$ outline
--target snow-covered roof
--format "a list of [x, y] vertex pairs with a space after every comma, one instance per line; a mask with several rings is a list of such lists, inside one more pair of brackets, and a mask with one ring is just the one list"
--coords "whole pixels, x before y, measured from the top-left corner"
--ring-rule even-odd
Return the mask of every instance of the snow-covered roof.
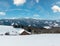
[[24, 31], [28, 33], [29, 34], [31, 34], [31, 32], [26, 31], [28, 30], [22, 29], [18, 32], [20, 34], [24, 32]]
[[0, 34], [6, 34], [4, 33], [9, 32], [11, 34], [19, 34], [20, 32], [20, 34], [25, 31], [26, 32], [30, 34], [32, 34], [24, 29], [20, 28], [13, 28], [12, 26], [8, 26], [0, 25]]
[[48, 29], [52, 29], [51, 28], [50, 26], [44, 26], [44, 28]]

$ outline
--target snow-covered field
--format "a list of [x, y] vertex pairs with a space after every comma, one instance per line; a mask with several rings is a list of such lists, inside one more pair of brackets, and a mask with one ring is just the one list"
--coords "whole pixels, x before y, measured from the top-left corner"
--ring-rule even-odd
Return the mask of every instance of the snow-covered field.
[[39, 35], [30, 35], [20, 36], [22, 35], [18, 36], [0, 36], [0, 46], [60, 46], [60, 34], [41, 34]]
[[[5, 36], [7, 35], [0, 36], [0, 46], [60, 46], [60, 34], [38, 34], [36, 35], [22, 35], [18, 36], [20, 35], [16, 36]], [[1, 26], [0, 24], [0, 34], [2, 31], [2, 33], [8, 30], [8, 31], [12, 31], [10, 30], [15, 31], [13, 30], [18, 31], [22, 29], [16, 29], [10, 26]]]

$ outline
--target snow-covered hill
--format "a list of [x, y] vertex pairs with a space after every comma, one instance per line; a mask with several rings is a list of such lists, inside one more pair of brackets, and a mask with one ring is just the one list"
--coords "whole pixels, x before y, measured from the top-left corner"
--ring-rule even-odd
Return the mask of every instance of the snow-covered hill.
[[9, 32], [11, 34], [15, 34], [22, 30], [22, 28], [13, 28], [12, 26], [8, 26], [0, 25], [0, 34], [6, 34], [4, 33]]

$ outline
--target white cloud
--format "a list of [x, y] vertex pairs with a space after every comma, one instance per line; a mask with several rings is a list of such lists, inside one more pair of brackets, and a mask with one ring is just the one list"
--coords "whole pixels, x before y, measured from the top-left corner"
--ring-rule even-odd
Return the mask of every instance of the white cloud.
[[53, 12], [60, 12], [60, 7], [56, 5], [55, 4], [52, 8]]
[[36, 0], [36, 3], [39, 3], [39, 0]]
[[22, 5], [27, 2], [26, 1], [26, 0], [13, 0], [13, 1], [16, 6]]
[[6, 15], [6, 13], [4, 12], [0, 12], [0, 15]]

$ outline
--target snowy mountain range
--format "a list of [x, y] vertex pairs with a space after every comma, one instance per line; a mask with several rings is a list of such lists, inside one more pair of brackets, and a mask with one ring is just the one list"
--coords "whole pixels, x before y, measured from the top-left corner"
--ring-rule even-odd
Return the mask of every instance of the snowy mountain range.
[[60, 21], [56, 20], [46, 20], [34, 19], [29, 19], [23, 18], [25, 19], [0, 19], [0, 25], [9, 25], [10, 26], [14, 24], [17, 25], [29, 26], [33, 27], [37, 27], [37, 28], [46, 26], [55, 27], [60, 27]]

